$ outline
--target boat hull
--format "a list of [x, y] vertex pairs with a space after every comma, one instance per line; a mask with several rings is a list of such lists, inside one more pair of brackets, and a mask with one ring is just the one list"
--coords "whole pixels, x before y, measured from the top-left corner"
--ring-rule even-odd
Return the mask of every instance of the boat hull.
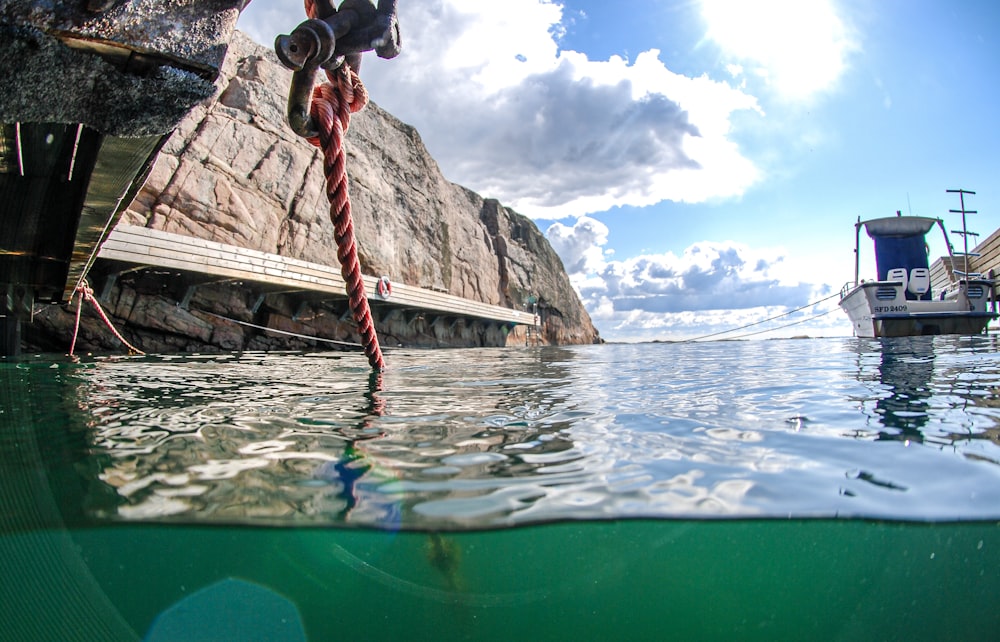
[[839, 304], [851, 320], [855, 336], [870, 338], [950, 334], [971, 335], [984, 333], [990, 321], [997, 319], [997, 314], [987, 309], [987, 293], [993, 288], [990, 281], [965, 281], [954, 296], [942, 300], [920, 301], [907, 300], [901, 287], [895, 282], [878, 281], [861, 284], [843, 297]]

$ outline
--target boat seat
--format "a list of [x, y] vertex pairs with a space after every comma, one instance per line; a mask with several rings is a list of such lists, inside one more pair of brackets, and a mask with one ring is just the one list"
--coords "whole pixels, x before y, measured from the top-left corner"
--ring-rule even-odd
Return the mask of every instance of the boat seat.
[[906, 268], [895, 268], [888, 270], [886, 280], [889, 281], [896, 281], [901, 282], [904, 292], [907, 287], [908, 281]]
[[931, 284], [930, 276], [928, 268], [914, 268], [910, 271], [908, 283], [906, 287], [909, 292], [919, 296], [925, 294], [930, 290]]

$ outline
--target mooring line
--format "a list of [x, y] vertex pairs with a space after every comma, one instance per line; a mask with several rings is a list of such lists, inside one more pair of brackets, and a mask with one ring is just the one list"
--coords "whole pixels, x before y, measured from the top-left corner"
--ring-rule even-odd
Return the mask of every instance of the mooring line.
[[199, 312], [243, 326], [249, 327], [263, 331], [293, 337], [343, 346], [357, 348], [363, 350], [364, 346], [359, 343], [348, 342], [318, 337], [271, 328], [235, 319], [214, 313], [201, 310]]
[[734, 340], [774, 331], [808, 322], [836, 311], [837, 311], [836, 307], [829, 310], [801, 320], [770, 328], [732, 337], [726, 340]]
[[[734, 328], [680, 341], [677, 343], [683, 343], [694, 342], [709, 338], [742, 330], [787, 316], [794, 313], [813, 306], [840, 295], [839, 291], [829, 296], [775, 316]], [[804, 322], [829, 313], [828, 311], [805, 320], [796, 322], [782, 326], [744, 335], [735, 338], [768, 332]]]

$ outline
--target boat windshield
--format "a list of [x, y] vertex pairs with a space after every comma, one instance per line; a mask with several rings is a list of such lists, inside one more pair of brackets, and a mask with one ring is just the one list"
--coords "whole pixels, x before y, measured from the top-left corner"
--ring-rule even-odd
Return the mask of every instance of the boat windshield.
[[[937, 221], [937, 219], [922, 217], [904, 217], [898, 216], [871, 220], [864, 223], [867, 233], [874, 241], [878, 279], [882, 281], [889, 280], [890, 270], [895, 274], [913, 275], [916, 269], [927, 275], [929, 267], [928, 247], [924, 236]], [[920, 298], [930, 298], [930, 292], [919, 292]], [[907, 298], [917, 298], [919, 296], [907, 291]]]

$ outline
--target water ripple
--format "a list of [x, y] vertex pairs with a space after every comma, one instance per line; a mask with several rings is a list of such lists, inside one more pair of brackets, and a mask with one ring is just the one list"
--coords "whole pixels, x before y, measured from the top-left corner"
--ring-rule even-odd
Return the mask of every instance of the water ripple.
[[562, 519], [711, 516], [862, 516], [925, 520], [1000, 518], [1000, 363], [995, 338], [917, 338], [886, 341], [847, 339], [600, 346], [569, 348], [392, 352], [392, 368], [375, 384], [358, 355], [302, 354], [253, 354], [195, 357], [97, 359], [70, 367], [32, 369], [32, 376], [45, 377], [55, 418], [38, 424], [39, 432], [56, 432], [52, 443], [76, 443], [69, 433], [83, 437], [73, 469], [93, 491], [86, 504], [94, 519], [331, 524], [349, 523], [384, 528], [474, 528]]

